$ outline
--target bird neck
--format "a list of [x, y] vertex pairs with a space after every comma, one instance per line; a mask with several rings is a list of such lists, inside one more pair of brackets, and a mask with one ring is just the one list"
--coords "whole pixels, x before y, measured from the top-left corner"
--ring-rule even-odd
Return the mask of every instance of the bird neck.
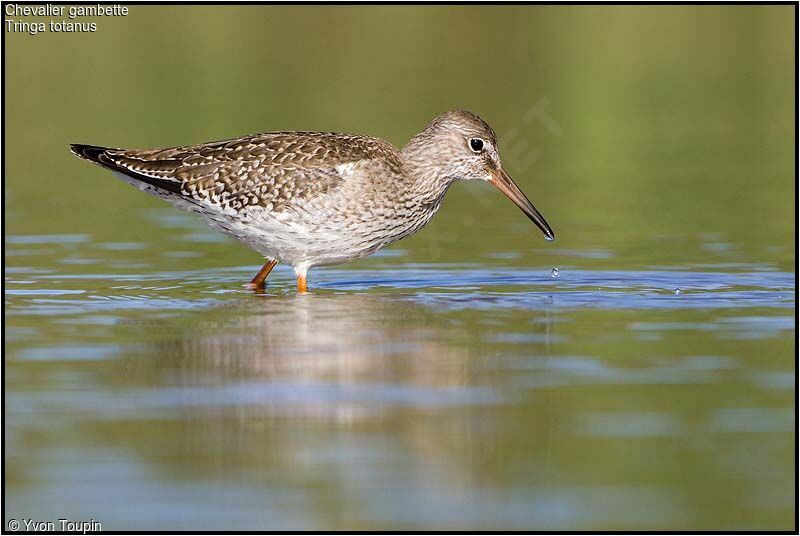
[[409, 178], [408, 187], [409, 194], [424, 204], [438, 207], [444, 195], [449, 187], [455, 180], [439, 162], [434, 145], [431, 141], [428, 133], [424, 131], [411, 139], [401, 150], [407, 177]]

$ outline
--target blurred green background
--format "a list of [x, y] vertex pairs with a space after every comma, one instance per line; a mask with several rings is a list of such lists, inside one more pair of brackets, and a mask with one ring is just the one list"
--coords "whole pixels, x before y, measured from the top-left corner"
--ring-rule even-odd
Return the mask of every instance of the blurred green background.
[[[695, 233], [720, 233], [740, 245], [744, 254], [792, 268], [794, 215], [794, 42], [792, 6], [517, 6], [513, 7], [393, 6], [353, 7], [329, 6], [131, 6], [129, 16], [98, 18], [96, 34], [6, 34], [6, 221], [8, 233], [76, 232], [134, 241], [157, 230], [130, 212], [135, 208], [164, 206], [68, 154], [70, 141], [127, 147], [183, 145], [272, 130], [332, 130], [377, 135], [401, 146], [439, 112], [462, 106], [481, 114], [499, 133], [506, 165], [554, 227], [560, 248], [611, 248], [623, 254], [606, 262], [620, 268], [664, 262], [664, 244], [682, 251], [687, 261], [701, 261], [709, 253], [691, 238]], [[481, 240], [533, 254], [544, 245], [526, 221], [493, 191], [466, 184], [453, 190], [431, 229], [403, 243], [417, 259], [460, 259]], [[247, 249], [222, 246], [233, 262], [253, 261]], [[557, 129], [525, 114], [540, 102]], [[530, 232], [530, 241], [521, 245], [509, 228]], [[429, 246], [438, 237], [443, 247]]]

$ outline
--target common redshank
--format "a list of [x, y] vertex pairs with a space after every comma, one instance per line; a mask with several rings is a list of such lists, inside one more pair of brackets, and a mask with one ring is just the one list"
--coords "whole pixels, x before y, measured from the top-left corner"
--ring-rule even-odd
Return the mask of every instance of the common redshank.
[[314, 266], [338, 264], [368, 255], [420, 230], [435, 216], [450, 185], [457, 180], [489, 181], [515, 203], [542, 231], [550, 241], [555, 235], [546, 221], [502, 167], [495, 133], [485, 121], [470, 111], [454, 110], [438, 116], [400, 150], [382, 139], [359, 135], [319, 132], [285, 132], [265, 133], [197, 145], [143, 150], [118, 149], [78, 144], [70, 145], [73, 154], [112, 170], [119, 178], [180, 208], [196, 212], [213, 227], [240, 240], [265, 257], [266, 262], [250, 284], [262, 289], [270, 272], [279, 261], [295, 267], [298, 292], [307, 291], [307, 270]]

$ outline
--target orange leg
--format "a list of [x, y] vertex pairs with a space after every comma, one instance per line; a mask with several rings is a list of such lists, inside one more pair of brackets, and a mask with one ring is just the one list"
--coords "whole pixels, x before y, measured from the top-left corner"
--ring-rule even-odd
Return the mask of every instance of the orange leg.
[[265, 280], [277, 263], [277, 260], [268, 260], [263, 266], [252, 280], [251, 279], [250, 285], [256, 288], [264, 288], [265, 284]]
[[297, 290], [299, 293], [303, 293], [307, 292], [307, 279], [305, 275], [298, 275], [297, 278]]

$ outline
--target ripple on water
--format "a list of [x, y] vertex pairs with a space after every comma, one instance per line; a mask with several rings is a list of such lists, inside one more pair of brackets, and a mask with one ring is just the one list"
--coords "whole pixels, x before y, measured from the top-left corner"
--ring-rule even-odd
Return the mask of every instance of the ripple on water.
[[112, 359], [118, 356], [124, 347], [117, 345], [69, 345], [65, 346], [43, 347], [32, 347], [24, 349], [15, 355], [16, 359], [28, 361], [88, 361]]
[[15, 245], [55, 244], [75, 244], [88, 242], [91, 236], [87, 234], [32, 234], [30, 235], [10, 235], [6, 237], [7, 243]]
[[[783, 308], [794, 307], [795, 283], [793, 274], [781, 272], [692, 272], [654, 271], [561, 270], [558, 278], [548, 277], [547, 269], [463, 268], [445, 268], [440, 265], [405, 265], [400, 269], [382, 270], [363, 270], [328, 268], [317, 270], [316, 289], [323, 290], [396, 290], [417, 291], [403, 298], [435, 307], [477, 309], [564, 309], [587, 308], [614, 309], [743, 309], [756, 307]], [[94, 301], [106, 298], [127, 300], [130, 307], [152, 308], [152, 302], [177, 308], [198, 305], [196, 296], [169, 296], [168, 289], [180, 294], [187, 285], [213, 286], [218, 288], [204, 289], [215, 292], [236, 285], [235, 290], [240, 290], [242, 278], [252, 271], [254, 267], [241, 266], [215, 269], [129, 273], [85, 273], [53, 274], [34, 269], [6, 270], [22, 283], [8, 285], [7, 296], [17, 298], [44, 296], [53, 297], [86, 294], [85, 290], [61, 288], [61, 281], [81, 280], [83, 286], [105, 286], [110, 282], [131, 282], [130, 288], [147, 291], [141, 296], [114, 296], [115, 291], [105, 294], [91, 293], [91, 299], [44, 303], [31, 301], [9, 304], [19, 308], [63, 305], [96, 309]], [[273, 280], [276, 288], [282, 288], [289, 278], [287, 270], [277, 270]], [[774, 326], [777, 321], [770, 317], [762, 317], [760, 323]], [[210, 305], [214, 302], [199, 299], [199, 306]], [[784, 330], [790, 323], [784, 318], [780, 324]], [[683, 291], [678, 295], [673, 294], [675, 287]], [[33, 289], [30, 281], [40, 281]]]
[[795, 329], [794, 316], [776, 315], [775, 316], [737, 317], [717, 318], [712, 321], [698, 322], [633, 322], [628, 325], [628, 329], [635, 331], [650, 331], [654, 332], [675, 331], [697, 331], [716, 332], [722, 335], [734, 338], [740, 337], [757, 338], [771, 337], [782, 331]]
[[40, 296], [77, 295], [86, 293], [86, 290], [72, 289], [54, 289], [39, 288], [35, 289], [6, 289], [5, 294], [12, 296]]

